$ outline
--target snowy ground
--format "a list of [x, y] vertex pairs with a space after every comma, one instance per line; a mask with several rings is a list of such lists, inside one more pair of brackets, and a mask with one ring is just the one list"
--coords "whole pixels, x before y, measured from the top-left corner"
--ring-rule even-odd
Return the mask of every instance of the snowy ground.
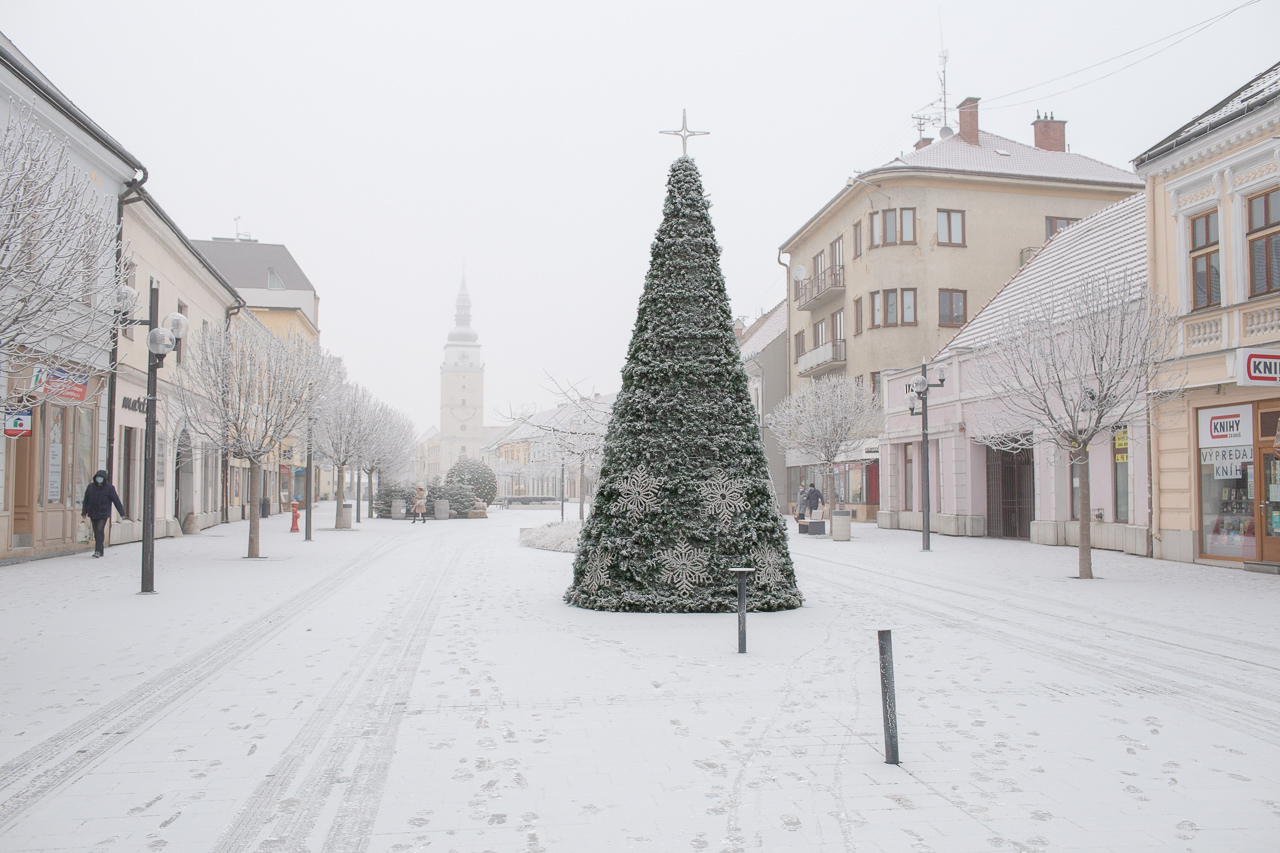
[[[1099, 553], [1096, 583], [1072, 580], [1075, 552], [1012, 542], [935, 537], [933, 555], [918, 552], [918, 534], [855, 527], [855, 541], [792, 540], [806, 608], [749, 617], [750, 654], [736, 655], [736, 616], [602, 614], [562, 605], [572, 555], [517, 548], [517, 530], [559, 518], [557, 512], [494, 512], [489, 519], [428, 524], [367, 520], [356, 533], [317, 529], [314, 544], [287, 533], [288, 517], [267, 520], [262, 561], [243, 561], [245, 523], [157, 544], [157, 596], [137, 596], [138, 546], [0, 568], [0, 851], [455, 851], [463, 853], [725, 850], [806, 851], [1274, 851], [1280, 847], [1280, 578]], [[883, 764], [875, 628], [894, 628], [903, 764]], [[331, 523], [332, 505], [320, 511], [318, 528]]]

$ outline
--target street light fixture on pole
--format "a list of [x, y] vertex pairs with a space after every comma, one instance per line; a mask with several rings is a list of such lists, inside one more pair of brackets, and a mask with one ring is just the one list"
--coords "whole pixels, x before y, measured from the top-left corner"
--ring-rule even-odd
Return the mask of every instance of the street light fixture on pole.
[[936, 372], [939, 382], [933, 383], [928, 382], [927, 361], [922, 360], [920, 374], [907, 383], [906, 401], [911, 415], [922, 417], [922, 484], [921, 488], [922, 506], [922, 551], [930, 551], [930, 461], [928, 415], [928, 392], [930, 388], [936, 388], [945, 386], [946, 372], [945, 364], [939, 365]]
[[156, 465], [156, 430], [157, 374], [166, 357], [177, 345], [178, 340], [185, 336], [189, 327], [188, 319], [182, 313], [174, 312], [165, 317], [162, 326], [158, 324], [159, 302], [159, 288], [154, 286], [150, 290], [149, 332], [147, 337], [148, 367], [144, 448], [144, 485], [141, 581], [140, 594], [154, 594], [155, 485]]

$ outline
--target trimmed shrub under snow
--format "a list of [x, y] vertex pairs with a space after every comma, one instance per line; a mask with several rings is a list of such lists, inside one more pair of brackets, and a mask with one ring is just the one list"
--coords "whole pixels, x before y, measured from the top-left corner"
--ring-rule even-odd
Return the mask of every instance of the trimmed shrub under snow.
[[576, 553], [578, 539], [581, 528], [581, 521], [567, 521], [565, 522], [552, 522], [540, 527], [522, 530], [520, 536], [520, 546], [571, 553]]

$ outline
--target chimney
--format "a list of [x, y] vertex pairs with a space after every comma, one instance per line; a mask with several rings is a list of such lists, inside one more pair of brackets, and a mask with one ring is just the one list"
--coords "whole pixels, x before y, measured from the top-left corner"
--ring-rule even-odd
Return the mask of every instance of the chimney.
[[745, 327], [742, 318], [735, 318], [734, 323], [734, 329], [735, 335], [740, 341], [746, 328]]
[[980, 98], [968, 97], [958, 106], [959, 122], [959, 136], [966, 142], [972, 145], [979, 145], [978, 102]]
[[928, 137], [922, 137], [914, 146], [914, 150], [919, 150], [931, 144], [934, 138]]
[[1066, 152], [1065, 133], [1066, 120], [1056, 120], [1051, 113], [1047, 113], [1043, 118], [1037, 110], [1037, 118], [1033, 123], [1035, 143], [1036, 148], [1049, 151]]

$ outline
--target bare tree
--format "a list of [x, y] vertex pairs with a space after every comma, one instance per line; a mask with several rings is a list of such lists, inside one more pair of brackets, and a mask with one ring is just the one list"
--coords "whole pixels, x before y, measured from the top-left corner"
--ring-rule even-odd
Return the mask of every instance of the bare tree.
[[1183, 389], [1184, 373], [1159, 367], [1177, 344], [1177, 323], [1165, 304], [1151, 302], [1144, 278], [1124, 274], [1088, 276], [1075, 286], [1054, 289], [1048, 298], [1031, 299], [999, 321], [968, 363], [988, 399], [968, 408], [967, 422], [971, 438], [995, 449], [1014, 451], [1038, 445], [1055, 447], [1067, 453], [1079, 476], [1079, 578], [1091, 579], [1090, 443], [1149, 416], [1152, 407]]
[[19, 107], [11, 101], [8, 121], [0, 141], [0, 376], [16, 377], [16, 382], [1, 381], [5, 407], [29, 407], [46, 396], [62, 396], [75, 376], [107, 371], [106, 354], [117, 310], [132, 310], [133, 306], [121, 304], [122, 266], [117, 264], [118, 241], [113, 200], [94, 192], [91, 177], [70, 164], [68, 143], [36, 124], [31, 107]]
[[602, 460], [604, 443], [612, 408], [612, 397], [594, 393], [584, 393], [574, 384], [550, 378], [559, 402], [555, 410], [540, 413], [524, 412], [510, 415], [511, 420], [519, 422], [532, 431], [531, 444], [540, 449], [538, 460], [531, 457], [529, 466], [522, 466], [532, 474], [536, 463], [571, 463], [577, 468], [580, 520], [584, 519], [588, 482], [596, 477]]
[[319, 414], [315, 436], [316, 445], [337, 469], [335, 527], [338, 526], [345, 500], [345, 481], [347, 469], [357, 466], [361, 454], [369, 439], [369, 426], [373, 416], [374, 398], [364, 387], [352, 382], [343, 382], [329, 397]]
[[[765, 420], [768, 428], [774, 433], [783, 449], [823, 462], [825, 478], [833, 476], [836, 460], [855, 452], [869, 440], [877, 437], [884, 428], [885, 418], [881, 397], [868, 387], [844, 375], [830, 374], [812, 382], [783, 400]], [[824, 489], [829, 489], [829, 483], [824, 481]]]
[[385, 403], [378, 401], [375, 405], [369, 422], [368, 439], [360, 454], [360, 465], [369, 478], [368, 513], [372, 518], [374, 499], [374, 476], [377, 475], [380, 488], [384, 479], [396, 480], [407, 472], [417, 433], [414, 423], [407, 415]]
[[212, 327], [193, 336], [174, 379], [176, 403], [192, 431], [230, 456], [248, 461], [250, 470], [248, 558], [260, 557], [260, 530], [261, 466], [304, 421], [331, 381], [333, 362], [316, 343], [297, 336], [277, 338], [252, 318], [241, 317], [226, 327]]

